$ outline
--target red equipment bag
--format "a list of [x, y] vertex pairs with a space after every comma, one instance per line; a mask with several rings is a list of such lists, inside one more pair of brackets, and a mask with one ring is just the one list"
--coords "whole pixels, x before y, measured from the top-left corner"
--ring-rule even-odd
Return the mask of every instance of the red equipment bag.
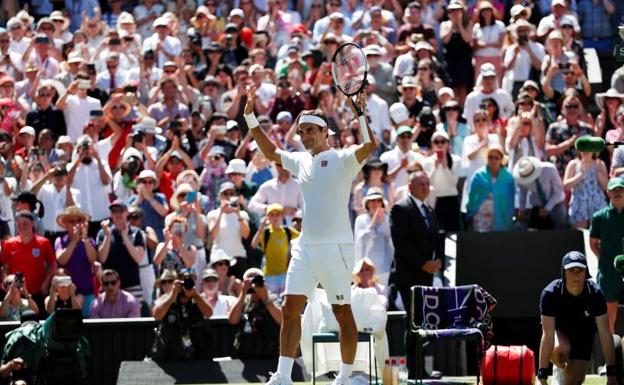
[[528, 385], [534, 383], [535, 373], [534, 352], [525, 346], [500, 346], [494, 345], [489, 348], [484, 355], [481, 367], [482, 385]]

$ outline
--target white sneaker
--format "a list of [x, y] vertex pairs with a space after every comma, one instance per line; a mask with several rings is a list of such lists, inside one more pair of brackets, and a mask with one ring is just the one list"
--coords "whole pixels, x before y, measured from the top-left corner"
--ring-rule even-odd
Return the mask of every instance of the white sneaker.
[[351, 385], [351, 378], [344, 378], [337, 376], [336, 377], [332, 382], [331, 385]]
[[598, 369], [598, 374], [601, 376], [606, 376], [606, 363], [605, 365], [599, 366]]
[[555, 365], [553, 365], [553, 378], [552, 385], [563, 385], [564, 383], [564, 370]]
[[292, 379], [288, 378], [284, 378], [277, 373], [275, 373], [269, 372], [270, 376], [271, 376], [269, 380], [265, 385], [293, 385]]

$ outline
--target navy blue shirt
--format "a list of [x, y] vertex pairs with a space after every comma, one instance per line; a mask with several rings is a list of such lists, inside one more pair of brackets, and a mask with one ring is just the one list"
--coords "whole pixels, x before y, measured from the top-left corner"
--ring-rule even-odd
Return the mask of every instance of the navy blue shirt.
[[[134, 286], [140, 285], [139, 266], [134, 260], [123, 243], [121, 235], [119, 231], [115, 226], [111, 224], [112, 237], [108, 257], [106, 261], [103, 265], [103, 269], [113, 269], [117, 271], [120, 277], [122, 289]], [[132, 226], [128, 226], [128, 237], [134, 246], [138, 246], [145, 247], [144, 239], [140, 230]], [[97, 247], [100, 248], [104, 241], [104, 230], [99, 230], [97, 237]]]
[[542, 292], [540, 302], [540, 309], [541, 315], [555, 317], [555, 329], [560, 330], [575, 330], [582, 329], [592, 332], [596, 331], [595, 317], [603, 315], [607, 313], [607, 308], [605, 296], [599, 286], [593, 281], [587, 280], [584, 288], [580, 295], [574, 297], [568, 292], [562, 279], [557, 279], [550, 283]]

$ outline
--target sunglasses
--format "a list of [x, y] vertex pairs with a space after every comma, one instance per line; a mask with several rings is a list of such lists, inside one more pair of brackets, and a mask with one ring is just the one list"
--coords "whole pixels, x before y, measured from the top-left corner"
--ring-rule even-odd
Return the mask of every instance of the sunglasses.
[[110, 108], [114, 110], [118, 109], [122, 109], [125, 108], [121, 105], [114, 105]]
[[222, 158], [222, 156], [218, 155], [214, 156], [211, 158], [216, 161], [217, 160], [223, 159]]
[[53, 94], [41, 93], [38, 95], [41, 97], [48, 98], [46, 97], [51, 97], [52, 95]]
[[235, 192], [231, 191], [226, 191], [220, 194], [224, 196], [225, 197], [231, 197], [236, 195]]
[[117, 282], [117, 280], [111, 280], [109, 281], [102, 281], [102, 286], [107, 287], [115, 285]]
[[143, 179], [144, 180], [140, 180], [139, 183], [148, 184], [154, 184], [154, 181], [150, 179], [147, 180]]
[[431, 69], [428, 67], [418, 67], [418, 69], [417, 67], [418, 71], [426, 71]]
[[519, 105], [527, 106], [529, 105], [533, 105], [533, 102], [529, 101], [522, 101], [518, 103], [520, 104]]
[[135, 214], [133, 214], [128, 216], [128, 218], [131, 220], [138, 220], [142, 218], [141, 215]]
[[73, 225], [82, 223], [86, 222], [82, 219], [72, 219], [67, 221], [68, 223]]
[[176, 72], [176, 70], [165, 70], [164, 73], [169, 74], [175, 74]]
[[404, 134], [397, 136], [402, 139], [411, 139], [412, 135], [410, 134]]
[[566, 104], [565, 107], [567, 109], [578, 109], [580, 106], [577, 104]]
[[439, 145], [443, 145], [447, 143], [449, 143], [445, 140], [435, 140], [431, 142], [434, 144]]
[[489, 121], [485, 118], [476, 118], [478, 119], [474, 119], [475, 124], [476, 123], [485, 122]]
[[488, 156], [487, 159], [490, 160], [502, 160], [502, 157], [498, 156]]
[[161, 285], [168, 284], [173, 284], [174, 281], [172, 280], [162, 280], [160, 281]]

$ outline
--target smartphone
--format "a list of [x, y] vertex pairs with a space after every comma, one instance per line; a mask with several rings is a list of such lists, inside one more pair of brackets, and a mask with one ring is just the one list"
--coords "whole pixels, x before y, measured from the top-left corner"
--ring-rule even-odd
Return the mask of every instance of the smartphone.
[[35, 38], [35, 42], [37, 43], [48, 44], [49, 42], [49, 38], [46, 36], [39, 36]]
[[437, 160], [441, 162], [443, 161], [444, 155], [444, 151], [436, 151]]
[[173, 224], [171, 230], [174, 235], [182, 236], [184, 233], [184, 224], [179, 222], [177, 222]]
[[101, 110], [91, 110], [90, 112], [90, 116], [93, 117], [102, 117], [103, 115], [103, 111]]
[[72, 282], [72, 280], [70, 276], [57, 276], [56, 279], [57, 285], [60, 286], [67, 286], [71, 284]]
[[197, 199], [197, 191], [192, 191], [188, 193], [187, 193], [185, 198], [187, 202], [192, 203], [194, 203]]
[[559, 63], [559, 69], [564, 70], [565, 70], [570, 68], [570, 64], [568, 63]]
[[78, 88], [81, 89], [89, 89], [90, 87], [90, 82], [91, 81], [82, 79], [78, 81]]
[[24, 277], [23, 272], [19, 272], [19, 271], [15, 273], [15, 279], [18, 286], [19, 288], [23, 287], [23, 283]]

